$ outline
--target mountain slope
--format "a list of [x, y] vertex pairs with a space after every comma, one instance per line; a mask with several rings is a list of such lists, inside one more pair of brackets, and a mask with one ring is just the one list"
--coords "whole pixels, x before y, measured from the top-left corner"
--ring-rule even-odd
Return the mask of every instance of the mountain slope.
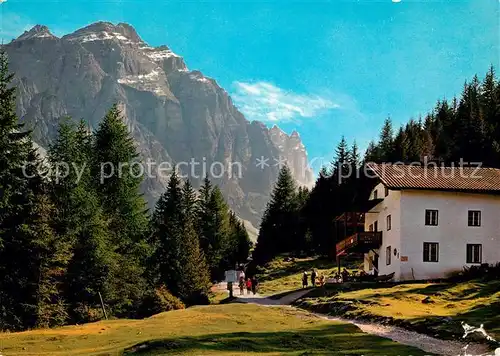
[[[16, 74], [18, 114], [34, 131], [35, 139], [42, 147], [47, 147], [57, 130], [58, 121], [65, 116], [88, 120], [90, 128], [95, 128], [111, 105], [118, 103], [144, 160], [154, 161], [145, 169], [151, 171], [143, 187], [151, 206], [164, 189], [167, 177], [157, 170], [160, 163], [177, 163], [181, 172], [197, 186], [206, 174], [220, 186], [230, 205], [240, 217], [257, 226], [279, 169], [274, 163], [284, 156], [300, 184], [311, 185], [313, 180], [312, 172], [308, 169], [306, 152], [297, 134], [287, 135], [278, 128], [269, 129], [261, 122], [248, 122], [233, 104], [231, 99], [215, 80], [207, 77], [198, 71], [189, 71], [182, 57], [172, 52], [167, 46], [153, 47], [144, 42], [130, 25], [98, 22], [59, 38], [54, 36], [47, 27], [38, 25], [4, 46], [9, 56], [12, 69]], [[269, 166], [259, 167], [255, 164], [260, 157], [268, 158]]]

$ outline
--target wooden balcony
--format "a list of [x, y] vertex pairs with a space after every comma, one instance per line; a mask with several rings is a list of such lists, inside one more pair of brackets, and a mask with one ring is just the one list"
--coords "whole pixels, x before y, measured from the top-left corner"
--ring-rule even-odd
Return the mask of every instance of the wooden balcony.
[[336, 244], [336, 255], [338, 256], [343, 255], [349, 253], [366, 253], [373, 249], [378, 249], [382, 243], [382, 232], [361, 232], [354, 234]]

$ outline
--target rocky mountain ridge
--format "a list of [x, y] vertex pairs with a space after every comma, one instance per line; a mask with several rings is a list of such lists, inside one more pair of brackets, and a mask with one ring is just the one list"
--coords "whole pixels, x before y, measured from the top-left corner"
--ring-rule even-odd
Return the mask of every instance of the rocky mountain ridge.
[[[114, 103], [118, 103], [143, 158], [154, 162], [187, 163], [178, 168], [198, 186], [206, 172], [220, 186], [232, 209], [243, 219], [257, 226], [278, 172], [280, 163], [287, 163], [299, 184], [310, 186], [313, 182], [313, 175], [307, 164], [307, 154], [298, 134], [287, 135], [276, 126], [270, 129], [260, 122], [249, 122], [235, 106], [227, 92], [214, 80], [197, 71], [188, 69], [182, 57], [176, 54], [167, 46], [152, 47], [143, 41], [132, 26], [122, 23], [115, 25], [108, 22], [97, 22], [62, 37], [54, 36], [47, 27], [38, 25], [4, 46], [9, 58], [18, 88], [17, 111], [22, 120], [33, 129], [36, 142], [46, 148], [55, 135], [59, 120], [67, 115], [77, 120], [83, 118], [95, 129], [105, 113]], [[166, 177], [154, 174], [144, 182], [144, 190], [151, 206], [165, 189]], [[267, 165], [261, 167], [257, 164], [261, 158], [268, 158]], [[194, 174], [190, 162], [194, 162], [198, 170]]]

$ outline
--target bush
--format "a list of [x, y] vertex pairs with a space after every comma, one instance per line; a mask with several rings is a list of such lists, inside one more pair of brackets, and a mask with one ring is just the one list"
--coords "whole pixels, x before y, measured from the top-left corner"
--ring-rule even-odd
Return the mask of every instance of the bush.
[[165, 286], [161, 286], [161, 287], [151, 290], [145, 295], [137, 313], [137, 317], [142, 318], [151, 316], [159, 313], [173, 310], [184, 309], [185, 307], [184, 303], [178, 298], [171, 294]]
[[500, 263], [490, 265], [486, 264], [470, 266], [471, 267], [464, 266], [463, 270], [450, 273], [448, 276], [448, 280], [452, 282], [463, 282], [472, 280], [477, 279], [482, 279], [487, 281], [492, 280], [500, 279]]
[[[72, 319], [72, 323], [76, 323], [80, 324], [98, 321], [105, 318], [104, 313], [101, 307], [95, 306], [90, 306], [80, 303], [71, 311]], [[109, 318], [109, 313], [108, 316]]]

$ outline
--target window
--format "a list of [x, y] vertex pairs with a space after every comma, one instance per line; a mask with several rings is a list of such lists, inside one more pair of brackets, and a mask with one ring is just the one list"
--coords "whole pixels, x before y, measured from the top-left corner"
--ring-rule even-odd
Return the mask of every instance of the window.
[[482, 261], [482, 245], [480, 244], [467, 244], [466, 247], [466, 263], [481, 263]]
[[378, 221], [375, 221], [374, 224], [374, 231], [377, 232], [378, 230]]
[[468, 226], [472, 226], [476, 227], [481, 226], [481, 211], [477, 211], [469, 210], [468, 213]]
[[385, 187], [385, 196], [386, 198], [389, 194], [389, 190], [388, 187]]
[[386, 249], [386, 265], [390, 265], [391, 263], [391, 246], [388, 246]]
[[438, 224], [438, 210], [426, 210], [425, 213], [425, 225], [430, 226], [437, 226]]
[[378, 190], [374, 190], [373, 199], [377, 199], [378, 197]]
[[387, 221], [386, 220], [387, 227], [387, 231], [391, 230], [392, 225], [391, 222], [391, 215], [388, 215], [386, 219]]
[[426, 262], [438, 262], [439, 249], [439, 245], [438, 243], [434, 243], [424, 242], [423, 247], [423, 261]]

